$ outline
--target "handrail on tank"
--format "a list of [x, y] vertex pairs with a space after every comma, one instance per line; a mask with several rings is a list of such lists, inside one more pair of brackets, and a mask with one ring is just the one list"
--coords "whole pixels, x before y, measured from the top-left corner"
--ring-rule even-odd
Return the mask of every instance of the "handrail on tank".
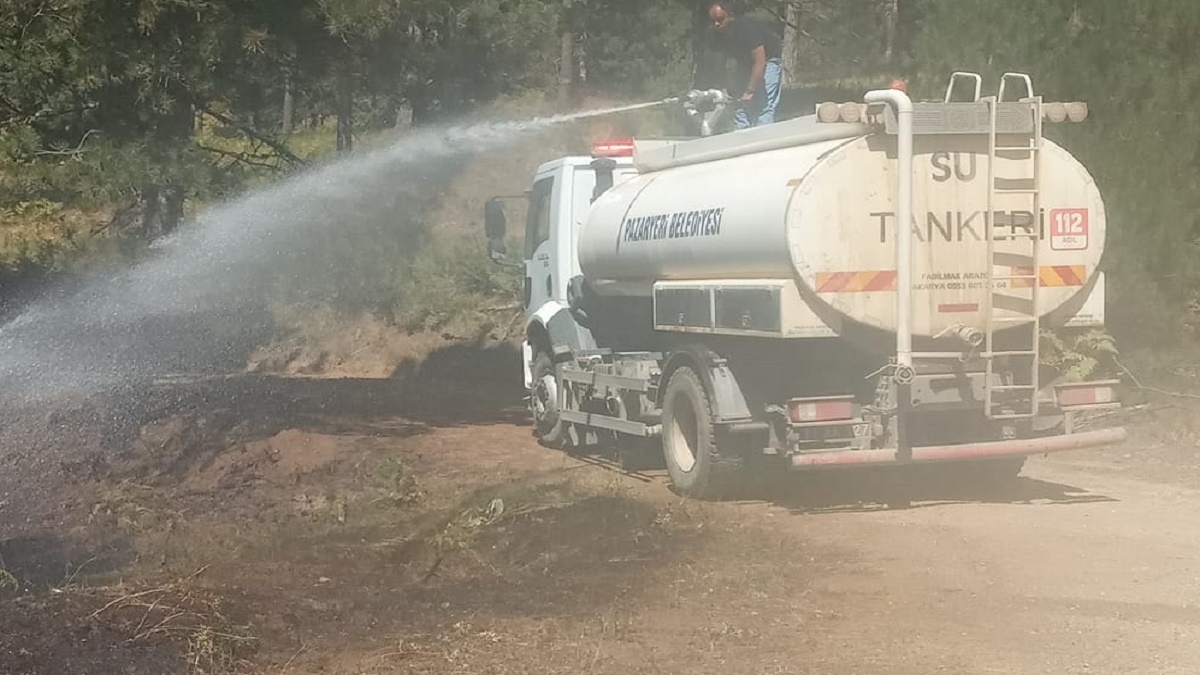
[[1009, 72], [1002, 75], [997, 97], [997, 101], [1001, 102], [1005, 102], [1006, 85], [1011, 80], [1015, 80], [1024, 84], [1026, 91], [1026, 95], [1031, 99], [1035, 94], [1031, 78], [1028, 74], [1022, 73]]
[[944, 103], [951, 103], [953, 100], [953, 95], [960, 80], [968, 79], [974, 82], [974, 93], [971, 102], [979, 102], [982, 89], [982, 76], [976, 73], [956, 71], [951, 76], [945, 96]]

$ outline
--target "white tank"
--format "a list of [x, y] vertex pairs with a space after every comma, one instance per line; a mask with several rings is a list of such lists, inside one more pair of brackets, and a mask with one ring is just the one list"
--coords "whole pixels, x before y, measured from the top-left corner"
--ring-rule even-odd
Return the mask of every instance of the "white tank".
[[[861, 133], [784, 148], [764, 130], [754, 130], [766, 150], [740, 155], [727, 144], [725, 152], [710, 153], [711, 160], [673, 166], [671, 161], [642, 161], [643, 173], [609, 190], [594, 204], [580, 230], [578, 250], [582, 273], [600, 295], [650, 296], [656, 280], [788, 279], [797, 284], [804, 301], [825, 316], [830, 309], [852, 320], [892, 331], [896, 329], [896, 137]], [[930, 337], [955, 324], [983, 328], [986, 297], [987, 141], [976, 136], [916, 136], [914, 189], [913, 334]], [[1090, 291], [1105, 244], [1105, 211], [1100, 193], [1086, 169], [1060, 146], [1045, 140], [1041, 167], [1040, 314], [1047, 315], [1082, 302]], [[1031, 222], [1032, 197], [1026, 192], [999, 193], [994, 203], [998, 237]], [[1031, 177], [1032, 164], [1026, 152], [997, 159], [996, 177], [1013, 180]], [[997, 240], [995, 251], [1028, 255], [1031, 245], [1028, 239]], [[1028, 298], [1031, 279], [996, 280], [1000, 294], [1007, 285], [1025, 286], [1011, 294]], [[1029, 275], [1029, 269], [996, 264], [995, 277]], [[792, 132], [810, 135], [818, 128], [837, 128], [800, 119]], [[1019, 323], [1021, 315], [997, 310], [997, 316], [1011, 316]], [[782, 123], [774, 134], [789, 132]]]

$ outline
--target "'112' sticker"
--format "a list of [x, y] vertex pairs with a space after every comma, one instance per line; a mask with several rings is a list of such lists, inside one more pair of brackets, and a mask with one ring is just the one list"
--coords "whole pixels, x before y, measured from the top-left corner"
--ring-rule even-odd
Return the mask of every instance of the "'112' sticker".
[[1089, 245], [1089, 213], [1087, 209], [1055, 209], [1050, 211], [1049, 218], [1051, 249], [1056, 250], [1086, 250]]

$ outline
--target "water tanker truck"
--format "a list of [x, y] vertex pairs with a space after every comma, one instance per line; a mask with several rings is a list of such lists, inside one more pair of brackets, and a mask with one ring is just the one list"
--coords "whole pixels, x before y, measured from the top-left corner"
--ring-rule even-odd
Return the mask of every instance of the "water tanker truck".
[[[1078, 430], [1080, 413], [1119, 405], [1114, 381], [1065, 382], [1041, 362], [1039, 344], [1042, 330], [1104, 325], [1105, 210], [1102, 197], [1084, 165], [1042, 133], [1046, 124], [1082, 122], [1087, 104], [1048, 102], [1035, 95], [1028, 75], [1005, 74], [996, 96], [982, 97], [979, 75], [955, 72], [943, 101], [915, 102], [899, 90], [869, 91], [862, 102], [820, 104], [815, 114], [753, 129], [683, 140], [642, 140], [600, 143], [589, 156], [560, 158], [539, 167], [529, 191], [524, 243], [525, 377], [535, 436], [545, 445], [576, 451], [597, 445], [617, 446], [623, 458], [660, 451], [674, 487], [683, 494], [708, 499], [736, 486], [746, 467], [766, 463], [801, 471], [870, 466], [960, 462], [994, 475], [1016, 477], [1029, 455], [1109, 445], [1124, 439], [1124, 429]], [[503, 257], [506, 222], [501, 197], [487, 203], [485, 223], [493, 258]]]

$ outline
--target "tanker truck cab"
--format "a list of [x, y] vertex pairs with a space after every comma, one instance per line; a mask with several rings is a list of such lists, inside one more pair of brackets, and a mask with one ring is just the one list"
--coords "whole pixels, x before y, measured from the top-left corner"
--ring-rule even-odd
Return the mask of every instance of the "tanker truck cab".
[[[542, 397], [555, 396], [555, 387], [545, 371], [546, 364], [552, 360], [555, 347], [577, 351], [595, 349], [596, 343], [589, 331], [569, 313], [569, 281], [580, 276], [579, 260], [576, 254], [579, 229], [594, 199], [611, 187], [635, 175], [632, 140], [596, 143], [591, 156], [571, 156], [547, 162], [539, 166], [523, 199], [527, 200], [523, 245], [523, 305], [526, 317], [526, 338], [523, 342], [523, 363], [526, 389], [533, 391], [537, 364], [541, 362], [543, 371], [538, 373]], [[504, 200], [516, 198], [500, 196], [490, 200], [485, 216], [492, 259], [502, 258], [505, 254], [506, 219], [501, 205]]]
[[[538, 168], [529, 191], [523, 262], [526, 323], [523, 362], [534, 436], [544, 445], [576, 452], [610, 449], [627, 468], [664, 465], [677, 492], [704, 499], [736, 492], [750, 467], [804, 471], [952, 463], [1015, 479], [1028, 456], [1109, 445], [1125, 439], [1123, 428], [1079, 431], [1076, 417], [1119, 405], [1116, 380], [1064, 382], [1040, 357], [1042, 331], [1103, 324], [1105, 209], [1095, 181], [1069, 151], [1043, 136], [1043, 124], [1085, 121], [1086, 104], [1044, 102], [1025, 75], [1005, 74], [996, 96], [981, 97], [979, 75], [955, 73], [943, 101], [915, 103], [899, 90], [869, 91], [862, 102], [820, 104], [813, 115], [719, 136], [598, 145], [590, 156], [558, 159]], [[502, 251], [503, 214], [491, 202], [485, 220], [493, 256]]]

